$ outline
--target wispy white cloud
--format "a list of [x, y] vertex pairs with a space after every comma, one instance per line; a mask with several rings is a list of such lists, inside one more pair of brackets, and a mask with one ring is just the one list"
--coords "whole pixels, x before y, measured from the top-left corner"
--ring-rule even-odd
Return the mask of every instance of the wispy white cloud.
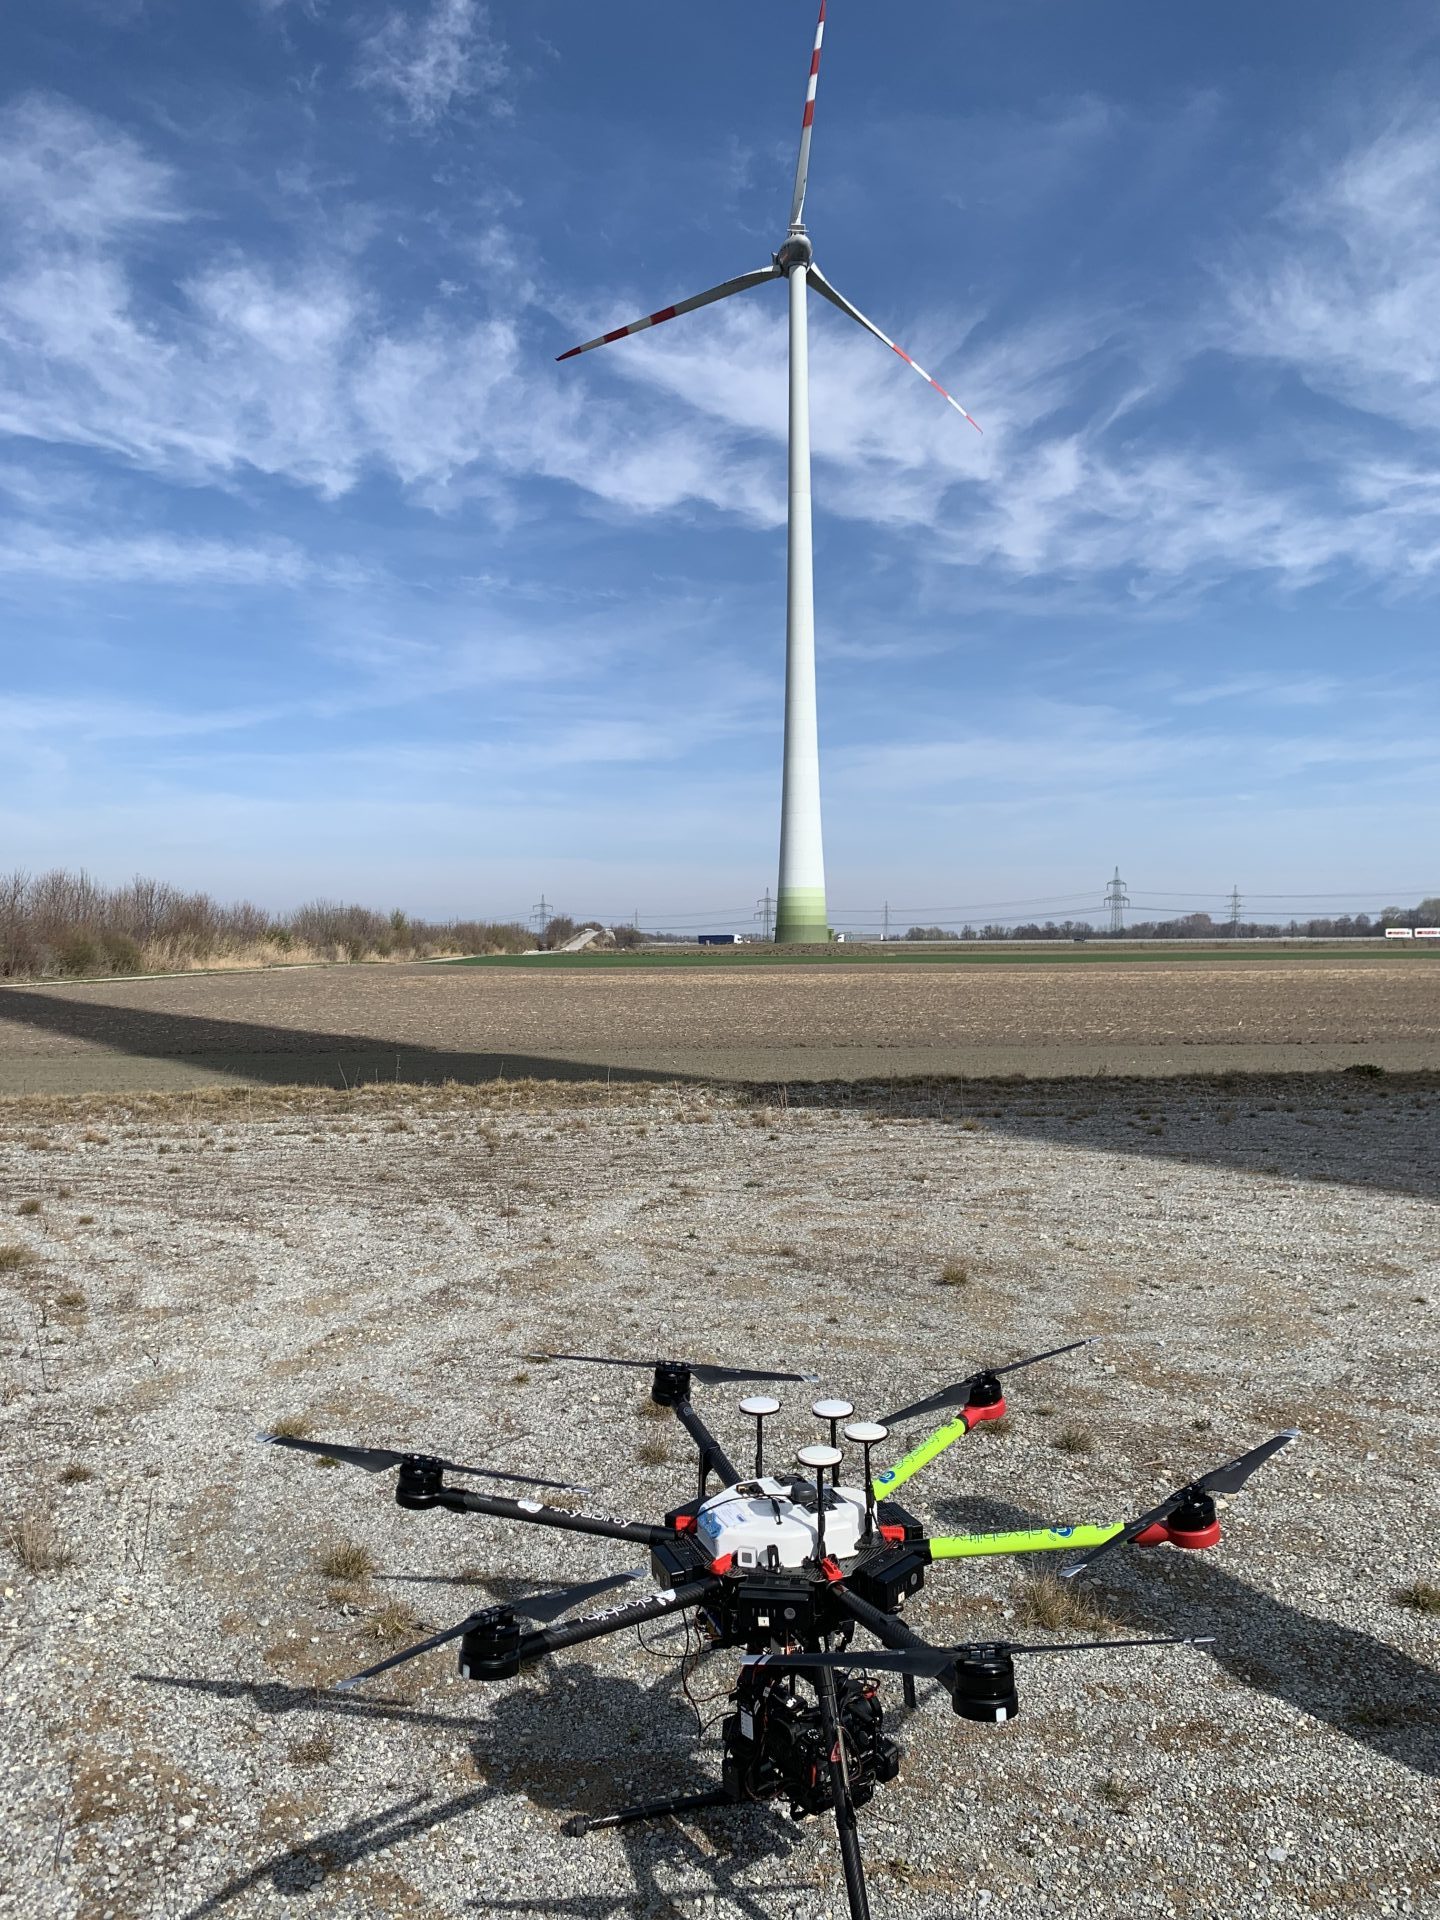
[[476, 0], [433, 0], [428, 10], [417, 18], [415, 9], [392, 8], [362, 43], [356, 77], [359, 84], [393, 97], [413, 125], [433, 128], [457, 103], [483, 96], [492, 111], [507, 111], [503, 88], [508, 76], [507, 53], [493, 31], [487, 9]]
[[[0, 538], [0, 576], [43, 578], [51, 582], [82, 586], [125, 583], [171, 586], [296, 587], [308, 581], [334, 577], [332, 571], [318, 566], [295, 544], [277, 539], [258, 544], [147, 534], [117, 537], [90, 533], [63, 535], [43, 526], [33, 526]], [[343, 576], [353, 582], [353, 569]]]
[[1272, 360], [1298, 372], [1316, 391], [1410, 429], [1440, 427], [1440, 359], [1435, 352], [1436, 316], [1440, 309], [1440, 133], [1428, 108], [1422, 115], [1395, 123], [1353, 149], [1337, 163], [1291, 185], [1268, 232], [1226, 275], [1227, 312], [1216, 316], [1216, 338], [1239, 353]]
[[0, 110], [0, 206], [22, 235], [62, 236], [92, 242], [123, 236], [128, 230], [183, 218], [170, 169], [149, 157], [131, 136], [60, 99], [32, 93]]

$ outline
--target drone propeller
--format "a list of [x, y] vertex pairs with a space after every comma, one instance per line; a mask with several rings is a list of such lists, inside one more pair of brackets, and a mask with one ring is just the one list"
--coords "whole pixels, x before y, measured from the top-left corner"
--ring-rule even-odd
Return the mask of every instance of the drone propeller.
[[1001, 1656], [1054, 1654], [1138, 1647], [1213, 1644], [1213, 1636], [1172, 1636], [1155, 1638], [1129, 1638], [1035, 1645], [1006, 1642], [966, 1643], [952, 1647], [810, 1652], [777, 1652], [746, 1656], [742, 1664], [804, 1670], [825, 1669], [896, 1672], [919, 1677], [937, 1677], [958, 1663]]
[[362, 1448], [271, 1432], [259, 1435], [261, 1442], [307, 1452], [354, 1466], [373, 1474], [399, 1467], [407, 1461], [421, 1461], [443, 1471], [564, 1491], [583, 1492], [587, 1489], [534, 1476], [459, 1464], [434, 1456], [377, 1447]]
[[572, 1353], [546, 1353], [530, 1357], [545, 1361], [571, 1361], [651, 1371], [658, 1367], [672, 1367], [687, 1372], [705, 1384], [751, 1381], [774, 1381], [815, 1382], [820, 1376], [807, 1372], [787, 1372], [770, 1369], [757, 1370], [665, 1359], [635, 1359]]
[[963, 1380], [947, 1385], [934, 1393], [895, 1412], [882, 1417], [881, 1425], [892, 1426], [904, 1420], [934, 1411], [966, 1406], [977, 1389], [993, 1386], [995, 1398], [999, 1399], [999, 1377], [1093, 1343], [1088, 1337], [996, 1367], [982, 1369]]
[[[1061, 1570], [1059, 1578], [1070, 1579], [1110, 1550], [1132, 1543], [1154, 1525], [1159, 1527], [1187, 1508], [1195, 1512], [1196, 1525], [1192, 1530], [1199, 1531], [1214, 1523], [1213, 1495], [1231, 1495], [1240, 1491], [1256, 1470], [1299, 1435], [1299, 1428], [1286, 1430], [1224, 1465], [1177, 1489], [1156, 1507], [1127, 1524], [1110, 1539]], [[1198, 1544], [1211, 1544], [1209, 1538]]]
[[[595, 1581], [543, 1591], [523, 1598], [502, 1603], [504, 1611], [544, 1625], [572, 1607], [629, 1582], [645, 1578], [649, 1567], [640, 1567]], [[397, 1666], [462, 1636], [483, 1617], [483, 1613], [471, 1613], [455, 1625], [336, 1683], [335, 1690], [346, 1691]]]

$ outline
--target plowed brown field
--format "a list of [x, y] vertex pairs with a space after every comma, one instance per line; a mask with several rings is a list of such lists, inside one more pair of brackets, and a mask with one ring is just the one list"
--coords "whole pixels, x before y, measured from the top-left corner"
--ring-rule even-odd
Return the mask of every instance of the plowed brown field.
[[794, 1081], [924, 1074], [1167, 1074], [1240, 1070], [1327, 1070], [1365, 1062], [1393, 1070], [1440, 1067], [1440, 963], [1407, 955], [1386, 959], [1060, 966], [795, 967], [587, 972], [409, 966], [335, 967], [85, 985], [0, 987], [0, 1093], [114, 1091], [222, 1082], [350, 1084], [362, 1079], [681, 1077]]

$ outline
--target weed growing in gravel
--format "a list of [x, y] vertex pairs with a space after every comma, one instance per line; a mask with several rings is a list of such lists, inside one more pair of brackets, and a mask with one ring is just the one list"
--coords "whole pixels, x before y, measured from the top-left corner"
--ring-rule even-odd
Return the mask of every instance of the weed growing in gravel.
[[643, 1440], [637, 1451], [637, 1460], [642, 1466], [660, 1466], [669, 1462], [669, 1451], [665, 1441], [658, 1436]]
[[1076, 1426], [1066, 1426], [1057, 1433], [1052, 1442], [1055, 1449], [1069, 1455], [1086, 1455], [1093, 1451], [1095, 1443], [1093, 1435], [1086, 1429]]
[[1425, 1581], [1417, 1581], [1396, 1589], [1392, 1595], [1393, 1600], [1402, 1607], [1428, 1615], [1440, 1615], [1440, 1585]]
[[92, 1469], [80, 1462], [74, 1461], [68, 1463], [61, 1469], [58, 1477], [62, 1485], [82, 1484], [93, 1480], [95, 1475]]
[[77, 1225], [84, 1226], [88, 1226], [95, 1223], [95, 1216], [88, 1214], [81, 1214], [77, 1220]]
[[1008, 1411], [997, 1420], [978, 1422], [974, 1431], [1000, 1438], [1014, 1437], [1018, 1424], [1014, 1415]]
[[387, 1644], [399, 1643], [419, 1637], [422, 1630], [420, 1621], [409, 1606], [391, 1599], [369, 1616], [366, 1624], [368, 1633], [376, 1639]]
[[956, 1258], [947, 1261], [941, 1271], [939, 1278], [940, 1284], [947, 1287], [964, 1286], [970, 1284], [973, 1276], [968, 1262], [962, 1259]]
[[23, 1270], [36, 1264], [36, 1256], [30, 1248], [18, 1242], [0, 1243], [0, 1272], [11, 1272]]
[[67, 1287], [55, 1295], [55, 1302], [58, 1307], [68, 1312], [75, 1312], [85, 1309], [88, 1300], [82, 1289], [75, 1287]]
[[18, 1205], [15, 1212], [22, 1217], [32, 1217], [38, 1215], [42, 1212], [42, 1202], [37, 1198], [27, 1198]]
[[348, 1584], [360, 1583], [368, 1579], [375, 1570], [375, 1561], [368, 1548], [360, 1544], [338, 1540], [325, 1548], [317, 1555], [316, 1568], [325, 1578]]
[[272, 1422], [269, 1428], [270, 1433], [281, 1438], [307, 1438], [314, 1434], [315, 1422], [306, 1415], [286, 1415], [278, 1418]]
[[27, 1572], [38, 1576], [63, 1570], [74, 1563], [74, 1553], [61, 1539], [48, 1515], [36, 1513], [22, 1516], [6, 1526], [3, 1537], [5, 1545], [16, 1560]]
[[1095, 1782], [1095, 1796], [1109, 1809], [1120, 1814], [1129, 1813], [1144, 1796], [1144, 1788], [1111, 1772]]
[[667, 1418], [668, 1409], [659, 1405], [648, 1396], [639, 1403], [638, 1412], [641, 1418], [663, 1420]]
[[289, 1744], [286, 1755], [293, 1766], [311, 1766], [326, 1765], [333, 1759], [336, 1747], [334, 1735], [327, 1730], [321, 1730]]
[[1103, 1633], [1115, 1630], [1119, 1624], [1090, 1593], [1069, 1583], [1061, 1583], [1053, 1573], [1038, 1573], [1022, 1576], [1014, 1596], [1015, 1619], [1022, 1627]]

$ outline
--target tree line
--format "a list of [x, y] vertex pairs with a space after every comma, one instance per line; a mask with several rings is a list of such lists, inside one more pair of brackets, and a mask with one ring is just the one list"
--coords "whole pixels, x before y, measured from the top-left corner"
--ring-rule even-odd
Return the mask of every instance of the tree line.
[[989, 923], [978, 927], [966, 924], [961, 929], [913, 926], [901, 937], [907, 941], [926, 942], [977, 940], [1082, 940], [1092, 936], [1138, 940], [1222, 940], [1228, 938], [1304, 937], [1332, 939], [1382, 937], [1389, 927], [1440, 926], [1440, 896], [1431, 896], [1412, 908], [1385, 907], [1372, 916], [1364, 912], [1283, 922], [1218, 919], [1201, 911], [1170, 919], [1129, 922], [1117, 935], [1085, 919], [1007, 924]]

